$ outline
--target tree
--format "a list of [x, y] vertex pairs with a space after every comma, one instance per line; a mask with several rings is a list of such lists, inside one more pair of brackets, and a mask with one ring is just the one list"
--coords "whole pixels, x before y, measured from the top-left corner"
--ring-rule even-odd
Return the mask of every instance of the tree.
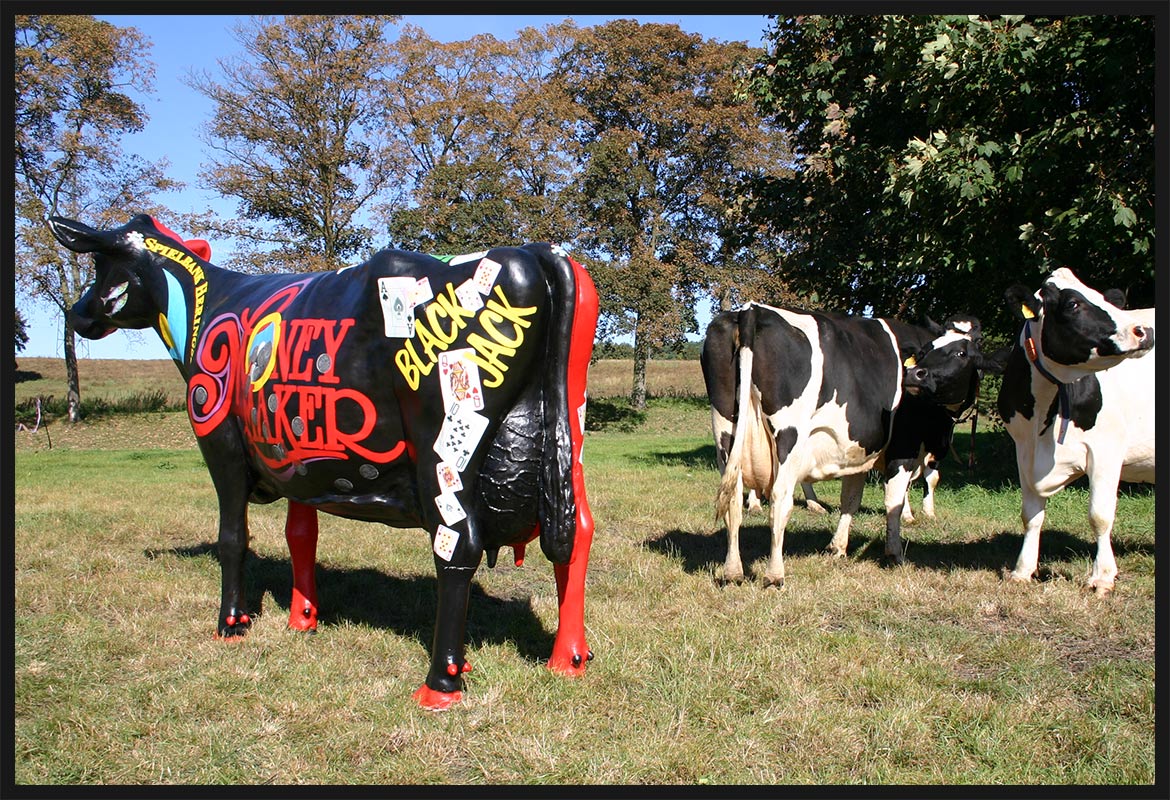
[[135, 28], [120, 28], [84, 15], [16, 15], [15, 24], [16, 281], [24, 291], [56, 307], [64, 319], [63, 340], [68, 387], [69, 420], [78, 421], [81, 398], [74, 333], [65, 314], [92, 279], [91, 259], [58, 246], [44, 221], [53, 213], [83, 219], [98, 227], [114, 227], [125, 222], [128, 207], [149, 212], [157, 210], [153, 195], [178, 186], [164, 177], [165, 161], [153, 163], [123, 154], [118, 143], [123, 135], [141, 130], [148, 116], [128, 92], [147, 93], [152, 89], [153, 67], [146, 58], [149, 43]]
[[1154, 167], [1154, 28], [1151, 16], [1002, 17], [858, 16], [780, 17], [768, 33], [771, 54], [755, 73], [752, 90], [762, 109], [791, 132], [800, 160], [795, 174], [759, 184], [754, 195], [759, 221], [789, 234], [794, 246], [784, 265], [798, 289], [817, 292], [831, 305], [848, 311], [917, 316], [967, 311], [983, 317], [985, 329], [1014, 327], [1003, 308], [1002, 292], [1011, 283], [1037, 284], [1052, 267], [1067, 264], [1091, 285], [1129, 289], [1131, 303], [1153, 305]]
[[409, 157], [409, 193], [387, 211], [388, 227], [395, 246], [445, 253], [478, 250], [505, 242], [542, 241], [563, 242], [566, 232], [574, 228], [560, 195], [570, 180], [575, 162], [568, 128], [574, 112], [563, 95], [546, 90], [550, 64], [575, 36], [575, 26], [570, 23], [540, 29], [524, 28], [515, 40], [503, 42], [485, 34], [464, 42], [440, 43], [415, 26], [406, 26], [395, 43], [386, 72], [386, 129], [398, 132]]
[[742, 43], [708, 42], [673, 25], [641, 24], [629, 19], [583, 30], [575, 46], [562, 57], [554, 79], [582, 112], [576, 130], [585, 163], [577, 185], [581, 235], [601, 297], [603, 338], [632, 333], [634, 342], [633, 406], [645, 406], [645, 363], [655, 350], [680, 345], [697, 326], [695, 308], [717, 267], [730, 291], [731, 266], [746, 253], [742, 246], [753, 241], [736, 217], [740, 199], [730, 189], [746, 171], [769, 174], [782, 168], [782, 144], [739, 90], [737, 79], [759, 54]]
[[26, 322], [22, 313], [19, 309], [15, 309], [14, 317], [15, 353], [20, 353], [27, 346], [28, 340], [28, 336], [26, 326]]
[[237, 199], [240, 219], [226, 222], [205, 218], [196, 231], [230, 236], [240, 244], [232, 265], [250, 271], [308, 271], [335, 268], [368, 249], [373, 233], [362, 218], [374, 199], [401, 175], [401, 155], [378, 122], [385, 87], [376, 75], [388, 56], [384, 29], [398, 18], [384, 15], [289, 16], [279, 19], [261, 17], [236, 27], [234, 32], [247, 57], [220, 61], [222, 83], [205, 73], [191, 74], [188, 84], [215, 102], [214, 116], [205, 129], [205, 141], [216, 154], [201, 172], [201, 178], [223, 195]]

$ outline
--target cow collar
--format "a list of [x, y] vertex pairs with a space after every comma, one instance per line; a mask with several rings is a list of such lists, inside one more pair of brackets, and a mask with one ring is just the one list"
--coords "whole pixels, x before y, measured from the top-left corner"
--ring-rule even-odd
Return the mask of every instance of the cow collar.
[[1057, 441], [1059, 445], [1064, 443], [1070, 416], [1070, 403], [1068, 385], [1058, 379], [1044, 366], [1040, 356], [1040, 352], [1031, 330], [1031, 319], [1024, 319], [1024, 349], [1027, 356], [1038, 372], [1057, 387], [1060, 410], [1060, 426]]

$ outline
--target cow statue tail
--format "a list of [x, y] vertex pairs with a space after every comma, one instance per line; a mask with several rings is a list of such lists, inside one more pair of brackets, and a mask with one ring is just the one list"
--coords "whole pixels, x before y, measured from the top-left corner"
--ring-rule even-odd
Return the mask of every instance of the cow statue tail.
[[756, 307], [749, 303], [742, 308], [738, 316], [739, 336], [737, 391], [733, 440], [727, 458], [716, 500], [716, 519], [725, 519], [733, 502], [742, 503], [742, 457], [749, 425], [753, 424], [751, 417], [751, 382], [753, 366], [753, 352], [756, 327]]
[[594, 526], [585, 491], [582, 462], [587, 374], [592, 352], [598, 314], [598, 299], [592, 279], [580, 264], [547, 244], [524, 245], [539, 258], [552, 292], [552, 307], [547, 346], [547, 370], [543, 378], [544, 438], [541, 473], [540, 540], [543, 553], [554, 563], [559, 603], [559, 624], [549, 668], [569, 675], [579, 675], [592, 655], [585, 642], [583, 615], [585, 574]]

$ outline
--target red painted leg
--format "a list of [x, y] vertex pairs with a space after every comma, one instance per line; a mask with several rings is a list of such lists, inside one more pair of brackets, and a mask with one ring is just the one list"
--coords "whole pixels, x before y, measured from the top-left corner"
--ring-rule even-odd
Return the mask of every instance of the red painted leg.
[[594, 526], [586, 495], [582, 462], [587, 373], [592, 350], [598, 312], [598, 302], [594, 284], [586, 271], [573, 261], [575, 271], [577, 298], [570, 347], [568, 376], [568, 398], [570, 409], [573, 465], [572, 478], [577, 515], [573, 551], [569, 563], [554, 565], [558, 592], [559, 610], [558, 630], [548, 667], [553, 671], [572, 676], [582, 675], [587, 662], [593, 655], [586, 642], [583, 618], [585, 579]]
[[584, 673], [586, 662], [592, 658], [592, 653], [587, 645], [584, 627], [584, 591], [589, 549], [593, 532], [593, 521], [587, 505], [583, 501], [583, 495], [577, 495], [578, 513], [573, 556], [567, 565], [554, 565], [558, 593], [559, 611], [558, 628], [548, 668], [556, 672], [571, 676], [578, 676]]
[[318, 537], [317, 511], [314, 507], [289, 500], [286, 524], [286, 539], [289, 547], [293, 572], [293, 587], [290, 608], [289, 627], [295, 630], [315, 631], [317, 627], [318, 602], [315, 580], [316, 553]]

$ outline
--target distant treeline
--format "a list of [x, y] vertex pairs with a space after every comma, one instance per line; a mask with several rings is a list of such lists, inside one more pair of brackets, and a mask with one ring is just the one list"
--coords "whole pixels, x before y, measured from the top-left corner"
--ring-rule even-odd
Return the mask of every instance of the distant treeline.
[[[672, 347], [651, 350], [650, 358], [654, 360], [699, 360], [703, 341], [689, 341]], [[634, 359], [634, 349], [632, 344], [600, 342], [594, 345], [594, 356], [599, 359]]]

